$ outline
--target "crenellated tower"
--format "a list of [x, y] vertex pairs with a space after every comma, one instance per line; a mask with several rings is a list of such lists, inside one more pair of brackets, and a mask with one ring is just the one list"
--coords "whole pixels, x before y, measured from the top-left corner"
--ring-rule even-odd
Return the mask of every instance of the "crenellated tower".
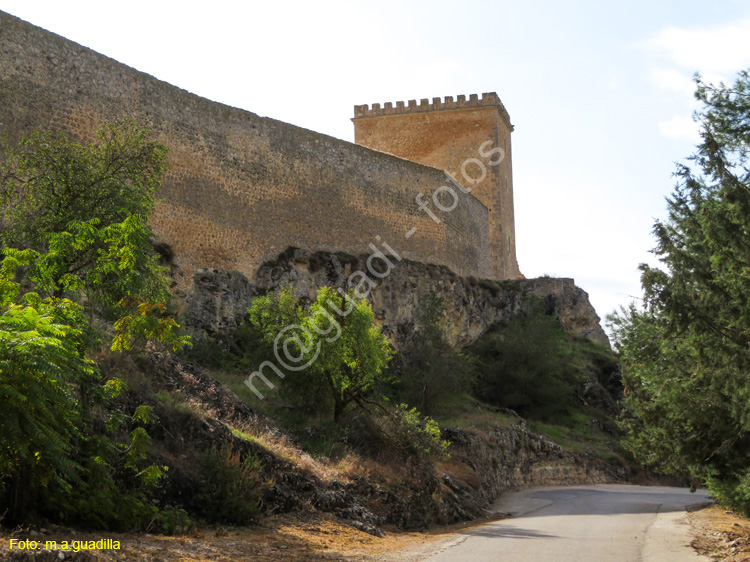
[[[445, 170], [473, 194], [488, 208], [492, 273], [496, 279], [513, 279], [521, 277], [516, 258], [511, 153], [511, 133], [513, 129], [509, 115], [497, 94], [493, 92], [476, 95], [451, 97], [415, 100], [392, 103], [354, 106], [355, 143], [419, 163]], [[496, 151], [487, 156], [491, 150], [498, 147], [503, 150], [502, 161], [494, 165], [501, 154]]]

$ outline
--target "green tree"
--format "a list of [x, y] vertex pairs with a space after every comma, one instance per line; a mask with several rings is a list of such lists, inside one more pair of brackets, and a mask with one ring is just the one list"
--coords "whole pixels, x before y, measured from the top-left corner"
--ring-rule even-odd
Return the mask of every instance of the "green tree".
[[0, 171], [0, 205], [3, 210], [1, 223], [2, 243], [15, 247], [31, 247], [44, 251], [48, 234], [67, 231], [69, 223], [76, 221], [85, 222], [98, 217], [101, 228], [120, 222], [133, 215], [148, 215], [153, 209], [155, 193], [160, 186], [166, 166], [166, 148], [150, 138], [150, 132], [129, 121], [104, 124], [96, 134], [95, 143], [76, 142], [63, 133], [54, 131], [36, 132], [24, 138], [18, 147], [5, 149], [6, 160]]
[[119, 315], [118, 305], [126, 296], [133, 305], [135, 301], [162, 302], [169, 298], [167, 278], [151, 246], [152, 233], [146, 222], [147, 215], [153, 210], [155, 192], [160, 186], [166, 166], [166, 147], [151, 139], [150, 131], [139, 127], [130, 121], [103, 124], [92, 142], [76, 142], [60, 131], [35, 132], [24, 138], [18, 147], [6, 150], [5, 162], [0, 170], [0, 203], [3, 209], [0, 219], [0, 242], [10, 249], [3, 254], [29, 247], [39, 253], [31, 263], [29, 275], [39, 293], [59, 298], [71, 291], [84, 297], [80, 302], [91, 312], [103, 313], [111, 319]]
[[406, 404], [400, 404], [395, 407], [390, 415], [385, 417], [388, 432], [396, 453], [401, 455], [405, 459], [416, 458], [418, 462], [433, 465], [438, 462], [445, 461], [450, 458], [448, 451], [450, 443], [442, 438], [439, 426], [432, 418], [420, 414], [415, 407], [410, 409]]
[[432, 293], [424, 298], [417, 320], [421, 329], [416, 333], [412, 344], [403, 354], [403, 366], [401, 370], [397, 387], [400, 396], [410, 405], [427, 415], [434, 415], [453, 396], [460, 395], [469, 390], [473, 381], [473, 365], [460, 351], [451, 347], [447, 340], [446, 327], [447, 323], [444, 300]]
[[[163, 468], [149, 463], [146, 457], [149, 438], [143, 426], [150, 422], [150, 410], [142, 405], [128, 417], [114, 401], [125, 388], [123, 383], [109, 373], [101, 373], [86, 354], [99, 347], [100, 341], [85, 315], [83, 306], [68, 299], [54, 296], [43, 298], [32, 290], [48, 284], [46, 265], [54, 258], [31, 249], [21, 250], [7, 248], [0, 269], [0, 408], [3, 414], [0, 424], [0, 504], [8, 503], [11, 521], [20, 521], [34, 510], [53, 513], [61, 521], [79, 520], [102, 527], [113, 525], [126, 527], [138, 520], [150, 519], [155, 515], [147, 497], [118, 488], [113, 475], [119, 470], [131, 471], [146, 488], [155, 485], [164, 475]], [[185, 338], [177, 334], [174, 320], [162, 314], [159, 305], [142, 304], [135, 308], [135, 314], [124, 316], [115, 323], [115, 337], [111, 345], [113, 350], [126, 350], [144, 339], [176, 348], [185, 343]], [[63, 292], [76, 295], [79, 278], [63, 276]], [[109, 435], [130, 428], [124, 441]], [[119, 509], [118, 501], [128, 503], [129, 510]]]
[[687, 163], [677, 167], [678, 184], [668, 202], [668, 219], [655, 222], [654, 231], [657, 241], [654, 252], [662, 264], [658, 269], [642, 264], [643, 308], [632, 306], [608, 318], [622, 359], [628, 417], [624, 422], [628, 432], [625, 443], [641, 460], [663, 470], [704, 480], [721, 499], [750, 513], [750, 346], [750, 171], [750, 77], [743, 71], [732, 86], [705, 84], [698, 76], [696, 96], [704, 106], [695, 116], [701, 127], [701, 142]]
[[288, 395], [309, 403], [322, 390], [333, 405], [334, 420], [338, 422], [346, 407], [353, 402], [363, 405], [368, 391], [382, 378], [384, 370], [393, 354], [391, 346], [376, 324], [371, 306], [364, 299], [356, 301], [354, 293], [340, 294], [330, 287], [321, 287], [315, 302], [306, 308], [297, 303], [290, 290], [284, 290], [278, 295], [270, 294], [255, 300], [249, 311], [251, 321], [263, 331], [265, 341], [274, 346], [280, 364], [286, 371], [283, 387]]
[[112, 318], [133, 306], [137, 306], [137, 301], [166, 302], [170, 297], [165, 269], [161, 267], [149, 241], [151, 233], [145, 222], [145, 217], [134, 215], [126, 218], [120, 223], [114, 223], [104, 227], [99, 227], [100, 219], [92, 219], [86, 222], [74, 221], [68, 224], [68, 230], [47, 235], [48, 250], [41, 252], [32, 249], [22, 250], [7, 247], [3, 252], [8, 257], [19, 257], [26, 261], [27, 268], [22, 272], [33, 285], [35, 290], [46, 296], [59, 298], [65, 295], [73, 296], [91, 312], [98, 312]]
[[566, 414], [574, 404], [575, 369], [567, 350], [568, 338], [555, 318], [545, 314], [543, 302], [538, 298], [526, 300], [519, 314], [483, 337], [468, 349], [473, 358], [476, 371], [476, 395], [482, 400], [494, 405], [512, 409], [525, 416], [540, 420], [549, 421]]
[[[165, 312], [168, 279], [156, 262], [144, 216], [129, 214], [129, 210], [148, 210], [153, 204], [153, 188], [160, 181], [162, 166], [151, 167], [152, 178], [141, 168], [139, 181], [134, 162], [145, 153], [134, 149], [145, 142], [143, 135], [128, 126], [106, 126], [99, 145], [74, 144], [55, 134], [31, 136], [36, 140], [10, 158], [3, 184], [6, 206], [4, 240], [35, 247], [4, 247], [0, 264], [0, 450], [0, 513], [9, 505], [11, 521], [19, 522], [34, 515], [50, 515], [60, 522], [132, 528], [160, 518], [159, 510], [151, 503], [146, 491], [166, 475], [164, 468], [150, 463], [147, 454], [150, 439], [145, 427], [154, 419], [149, 406], [129, 407], [115, 401], [125, 387], [112, 370], [102, 374], [91, 357], [111, 335], [94, 329], [94, 314], [104, 311], [115, 320], [115, 333], [109, 345], [113, 351], [136, 351], [147, 341], [178, 348], [187, 341], [176, 333], [177, 324]], [[124, 490], [115, 479], [125, 471], [136, 486]], [[67, 208], [78, 203], [88, 210], [76, 221], [78, 209]], [[179, 519], [183, 514], [172, 509], [168, 519]], [[8, 169], [16, 172], [9, 180]]]
[[81, 356], [82, 337], [80, 308], [69, 300], [42, 300], [34, 294], [29, 294], [18, 304], [7, 304], [0, 316], [0, 401], [3, 413], [0, 423], [0, 491], [7, 486], [12, 496], [9, 501], [10, 519], [14, 518], [23, 489], [47, 486], [54, 483], [66, 485], [70, 481], [80, 480], [80, 466], [73, 459], [73, 444], [79, 435], [80, 410], [72, 385], [83, 384], [94, 376], [93, 364]]

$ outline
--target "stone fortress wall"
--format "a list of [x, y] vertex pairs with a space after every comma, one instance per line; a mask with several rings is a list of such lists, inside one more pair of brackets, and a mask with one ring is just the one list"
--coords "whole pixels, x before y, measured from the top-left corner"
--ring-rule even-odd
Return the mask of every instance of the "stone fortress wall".
[[[379, 104], [354, 106], [355, 143], [417, 162], [445, 170], [487, 206], [489, 214], [490, 247], [492, 274], [495, 279], [513, 279], [521, 276], [516, 258], [513, 196], [511, 144], [512, 125], [507, 111], [496, 93], [484, 93], [481, 98], [475, 93], [468, 98], [459, 95], [455, 101], [453, 97], [426, 99], [403, 102]], [[499, 146], [503, 153], [492, 153], [490, 160], [497, 165], [490, 165], [481, 155], [493, 152]]]
[[[169, 147], [169, 167], [151, 224], [157, 237], [174, 249], [177, 286], [184, 291], [191, 286], [193, 273], [200, 267], [236, 270], [251, 278], [259, 266], [290, 246], [362, 255], [388, 244], [401, 258], [447, 266], [460, 275], [503, 278], [518, 277], [514, 251], [503, 266], [491, 265], [498, 255], [514, 246], [512, 223], [503, 231], [494, 217], [513, 210], [506, 197], [511, 194], [509, 128], [506, 112], [496, 118], [501, 104], [462, 112], [459, 127], [448, 126], [457, 119], [444, 117], [446, 150], [450, 150], [450, 131], [472, 131], [470, 123], [483, 130], [465, 138], [457, 157], [488, 139], [505, 144], [507, 167], [496, 167], [506, 190], [494, 200], [484, 183], [468, 195], [460, 193], [460, 203], [450, 212], [441, 214], [439, 223], [417, 207], [414, 197], [422, 191], [429, 202], [433, 191], [450, 181], [441, 169], [455, 164], [437, 150], [400, 151], [373, 142], [383, 131], [372, 132], [367, 143], [383, 152], [323, 135], [196, 96], [0, 11], [0, 133], [12, 143], [34, 128], [61, 128], [79, 138], [89, 138], [102, 122], [129, 116], [151, 127], [160, 141]], [[357, 124], [357, 134], [362, 140], [366, 126]], [[503, 236], [512, 240], [503, 247]]]

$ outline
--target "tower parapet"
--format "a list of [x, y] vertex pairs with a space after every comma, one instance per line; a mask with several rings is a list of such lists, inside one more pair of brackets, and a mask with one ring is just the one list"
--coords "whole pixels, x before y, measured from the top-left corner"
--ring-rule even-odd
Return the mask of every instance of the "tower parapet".
[[[497, 94], [493, 92], [477, 95], [437, 98], [391, 103], [354, 106], [355, 143], [446, 171], [486, 206], [488, 213], [492, 275], [497, 279], [513, 279], [521, 276], [516, 259], [511, 152], [511, 133], [514, 129], [507, 111]], [[487, 159], [487, 149], [501, 149], [503, 157], [491, 163]]]
[[439, 111], [470, 109], [495, 106], [499, 108], [501, 116], [504, 118], [511, 130], [513, 130], [509, 114], [496, 92], [482, 93], [481, 99], [477, 94], [471, 94], [467, 100], [465, 95], [458, 95], [454, 101], [453, 96], [435, 97], [431, 101], [427, 98], [414, 100], [392, 102], [381, 103], [373, 103], [371, 107], [367, 104], [354, 106], [354, 118], [380, 117], [384, 116]]

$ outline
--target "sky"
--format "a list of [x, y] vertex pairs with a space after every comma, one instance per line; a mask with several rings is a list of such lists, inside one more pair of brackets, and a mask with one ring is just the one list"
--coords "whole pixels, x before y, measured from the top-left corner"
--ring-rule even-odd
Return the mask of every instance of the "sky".
[[665, 199], [675, 186], [674, 167], [692, 153], [699, 137], [692, 115], [700, 107], [693, 97], [695, 72], [712, 82], [732, 82], [738, 71], [750, 66], [750, 0], [635, 0], [609, 3], [601, 0], [395, 1], [213, 2], [141, 0], [122, 2], [0, 0], [0, 9], [200, 96], [353, 142], [353, 105], [497, 91], [511, 117], [517, 251], [520, 268], [527, 278], [545, 275], [575, 278], [602, 317], [640, 296], [638, 263], [653, 263], [653, 221], [666, 215]]

